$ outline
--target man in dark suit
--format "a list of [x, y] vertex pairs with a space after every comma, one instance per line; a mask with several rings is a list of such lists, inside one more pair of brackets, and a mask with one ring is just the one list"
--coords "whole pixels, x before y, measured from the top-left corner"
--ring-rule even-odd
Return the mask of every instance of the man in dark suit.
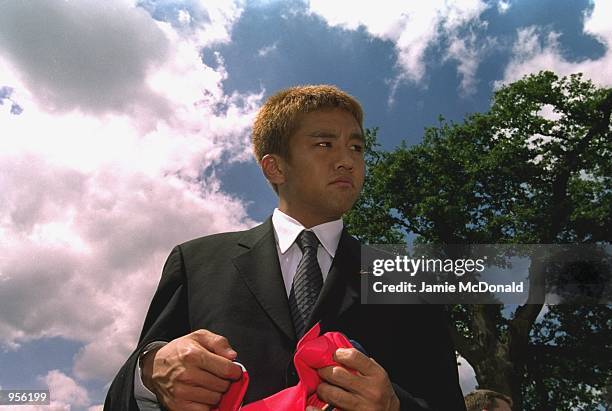
[[333, 86], [303, 86], [284, 90], [268, 99], [258, 115], [253, 128], [254, 153], [265, 175], [279, 197], [279, 206], [264, 223], [248, 231], [217, 234], [190, 241], [174, 248], [165, 265], [160, 283], [149, 309], [137, 348], [119, 372], [110, 388], [104, 410], [159, 409], [159, 405], [171, 410], [208, 410], [214, 407], [232, 382], [240, 376], [241, 370], [233, 361], [239, 361], [249, 371], [251, 382], [245, 397], [246, 403], [268, 396], [296, 383], [297, 379], [292, 359], [298, 338], [319, 320], [323, 331], [340, 331], [363, 346], [368, 355], [353, 349], [336, 351], [334, 358], [341, 365], [318, 370], [322, 380], [317, 391], [320, 398], [344, 410], [465, 410], [459, 387], [455, 357], [441, 307], [410, 305], [360, 305], [360, 244], [343, 229], [341, 217], [356, 201], [363, 185], [364, 175], [362, 109], [355, 99]]

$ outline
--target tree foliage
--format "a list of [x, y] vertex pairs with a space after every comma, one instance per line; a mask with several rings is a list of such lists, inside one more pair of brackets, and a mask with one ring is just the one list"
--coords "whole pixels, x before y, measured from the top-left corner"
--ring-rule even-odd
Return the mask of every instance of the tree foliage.
[[[426, 128], [422, 143], [408, 147], [404, 144], [390, 152], [382, 151], [377, 142], [377, 129], [367, 130], [366, 140], [368, 172], [362, 196], [345, 221], [357, 238], [370, 243], [399, 243], [405, 241], [406, 234], [416, 235], [416, 242], [449, 244], [540, 243], [609, 243], [612, 224], [612, 134], [611, 129], [612, 89], [598, 88], [579, 74], [561, 78], [551, 72], [540, 72], [503, 87], [495, 92], [489, 112], [469, 115], [460, 125], [440, 119], [439, 126]], [[510, 394], [517, 403], [517, 409], [588, 409], [603, 398], [612, 363], [612, 309], [606, 305], [578, 307], [560, 305], [548, 307], [542, 321], [535, 322], [543, 306], [530, 299], [528, 304], [517, 307], [512, 315], [502, 315], [503, 306], [455, 306], [450, 310], [454, 325], [451, 329], [458, 351], [474, 366], [479, 385]]]

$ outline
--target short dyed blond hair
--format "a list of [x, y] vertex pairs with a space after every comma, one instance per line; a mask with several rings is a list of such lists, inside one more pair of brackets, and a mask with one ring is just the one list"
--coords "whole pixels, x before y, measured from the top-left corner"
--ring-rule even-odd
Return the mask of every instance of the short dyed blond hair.
[[467, 411], [480, 411], [484, 409], [491, 409], [498, 405], [498, 400], [502, 400], [507, 402], [512, 408], [513, 404], [512, 399], [508, 396], [498, 392], [486, 389], [478, 389], [466, 395], [464, 399]]
[[305, 85], [284, 89], [268, 98], [257, 115], [253, 126], [252, 141], [254, 154], [258, 164], [266, 154], [276, 154], [289, 160], [289, 139], [299, 125], [299, 115], [330, 108], [340, 108], [346, 110], [354, 116], [363, 132], [363, 111], [361, 105], [355, 98], [336, 87], [331, 85]]

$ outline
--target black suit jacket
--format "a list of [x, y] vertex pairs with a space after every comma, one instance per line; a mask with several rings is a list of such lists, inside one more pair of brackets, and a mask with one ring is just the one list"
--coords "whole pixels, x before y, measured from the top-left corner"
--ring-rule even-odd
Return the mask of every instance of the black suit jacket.
[[[250, 383], [245, 399], [246, 403], [271, 395], [297, 382], [292, 359], [297, 341], [293, 327], [288, 302], [279, 264], [272, 223], [270, 218], [262, 224], [246, 231], [216, 234], [189, 241], [173, 249], [164, 267], [160, 282], [147, 314], [137, 348], [120, 370], [109, 389], [104, 410], [138, 410], [133, 394], [133, 378], [137, 360], [144, 347], [152, 341], [169, 341], [201, 328], [225, 336], [238, 354], [238, 359], [249, 371]], [[404, 410], [418, 410], [461, 411], [465, 409], [459, 385], [455, 355], [447, 330], [447, 320], [440, 306], [428, 305], [360, 305], [360, 243], [343, 230], [336, 254], [307, 329], [318, 319], [324, 331], [339, 331], [361, 344], [365, 349], [388, 373]]]

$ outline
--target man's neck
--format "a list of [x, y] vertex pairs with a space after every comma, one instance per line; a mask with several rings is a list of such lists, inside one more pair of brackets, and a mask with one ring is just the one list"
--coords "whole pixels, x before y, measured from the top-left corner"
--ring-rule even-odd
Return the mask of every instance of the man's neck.
[[306, 228], [311, 228], [318, 225], [337, 220], [341, 218], [341, 216], [323, 216], [319, 214], [315, 214], [302, 211], [301, 212], [290, 208], [283, 204], [279, 204], [278, 209], [287, 215], [293, 218], [302, 224]]

